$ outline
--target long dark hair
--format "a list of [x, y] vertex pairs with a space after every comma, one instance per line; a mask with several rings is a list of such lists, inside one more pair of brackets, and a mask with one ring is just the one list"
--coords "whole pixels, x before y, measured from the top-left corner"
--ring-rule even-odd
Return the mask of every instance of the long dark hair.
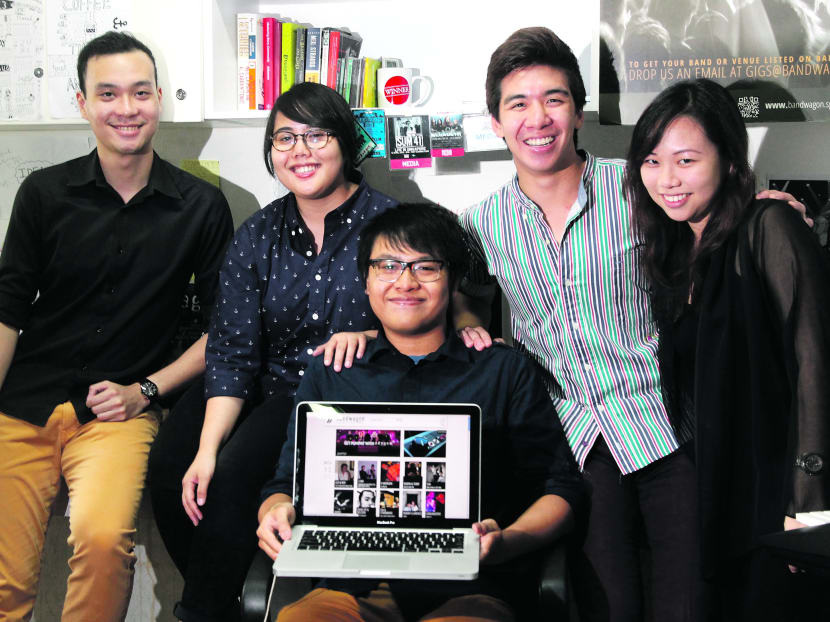
[[[700, 79], [675, 84], [658, 95], [642, 114], [634, 129], [627, 158], [625, 185], [632, 207], [634, 232], [643, 243], [641, 262], [652, 289], [656, 316], [675, 318], [687, 299], [690, 291], [699, 281], [703, 267], [713, 251], [718, 248], [737, 226], [754, 195], [754, 176], [748, 161], [748, 135], [736, 104], [725, 88], [710, 80]], [[651, 198], [643, 183], [640, 170], [644, 161], [661, 140], [668, 126], [679, 117], [688, 117], [697, 122], [718, 151], [721, 177], [720, 185], [709, 205], [709, 217], [699, 243], [696, 247], [693, 233], [687, 223], [673, 221]]]

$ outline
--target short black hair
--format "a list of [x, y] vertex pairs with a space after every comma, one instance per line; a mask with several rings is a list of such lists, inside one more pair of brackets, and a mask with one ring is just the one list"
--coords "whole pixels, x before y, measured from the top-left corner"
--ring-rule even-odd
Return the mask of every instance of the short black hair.
[[367, 278], [371, 251], [378, 238], [383, 238], [392, 246], [400, 249], [407, 248], [419, 252], [429, 254], [432, 258], [444, 261], [449, 275], [450, 293], [454, 290], [467, 270], [469, 260], [465, 234], [456, 215], [449, 210], [434, 203], [402, 203], [385, 211], [372, 219], [362, 230], [358, 250], [358, 270], [365, 284]]
[[[499, 105], [502, 93], [501, 88], [502, 80], [514, 71], [534, 66], [546, 66], [561, 70], [565, 75], [577, 113], [582, 111], [586, 101], [586, 91], [577, 60], [570, 47], [565, 43], [550, 29], [543, 27], [529, 27], [517, 30], [506, 39], [492, 54], [488, 67], [485, 88], [488, 110], [495, 119], [499, 121]], [[577, 134], [575, 130], [574, 137], [575, 145]]]
[[304, 82], [293, 86], [276, 99], [266, 124], [263, 148], [264, 162], [269, 173], [273, 178], [275, 174], [271, 157], [272, 141], [277, 114], [281, 112], [292, 121], [331, 131], [336, 137], [339, 143], [344, 163], [344, 174], [347, 179], [354, 180], [358, 145], [355, 123], [350, 107], [343, 97], [333, 89], [317, 83]]
[[108, 31], [86, 43], [79, 53], [77, 63], [77, 71], [80, 91], [86, 96], [85, 83], [86, 72], [89, 60], [93, 57], [139, 51], [144, 52], [150, 59], [153, 65], [155, 83], [158, 87], [158, 75], [155, 58], [151, 51], [145, 44], [129, 33], [112, 31]]

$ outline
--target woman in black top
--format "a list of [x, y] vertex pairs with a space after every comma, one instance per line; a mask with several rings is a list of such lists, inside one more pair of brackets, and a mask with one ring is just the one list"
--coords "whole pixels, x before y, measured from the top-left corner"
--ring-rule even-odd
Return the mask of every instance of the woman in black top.
[[754, 199], [754, 177], [747, 159], [748, 136], [735, 102], [724, 88], [706, 79], [676, 84], [662, 92], [643, 113], [635, 128], [628, 156], [626, 185], [631, 197], [635, 228], [643, 243], [641, 253], [660, 333], [660, 362], [666, 400], [675, 428], [692, 430], [697, 468], [705, 613], [715, 619], [746, 620], [788, 619], [799, 604], [790, 598], [794, 580], [783, 561], [768, 556], [758, 544], [762, 534], [803, 526], [794, 520], [795, 513], [830, 509], [830, 304], [830, 270], [826, 256], [796, 211], [781, 201]]
[[[332, 89], [318, 84], [302, 83], [279, 96], [267, 121], [262, 150], [266, 168], [289, 192], [252, 215], [236, 232], [219, 273], [218, 293], [205, 356], [204, 388], [195, 387], [182, 398], [160, 432], [150, 456], [150, 485], [155, 516], [166, 546], [185, 580], [182, 598], [173, 612], [180, 620], [230, 622], [239, 616], [238, 595], [255, 550], [260, 487], [274, 471], [300, 379], [319, 345], [329, 341], [326, 359], [331, 359], [334, 342], [355, 349], [360, 331], [374, 332], [378, 324], [363, 290], [354, 257], [364, 223], [398, 202], [369, 187], [357, 170], [358, 146], [354, 119], [346, 101]], [[330, 339], [339, 331], [353, 331], [351, 335]]]

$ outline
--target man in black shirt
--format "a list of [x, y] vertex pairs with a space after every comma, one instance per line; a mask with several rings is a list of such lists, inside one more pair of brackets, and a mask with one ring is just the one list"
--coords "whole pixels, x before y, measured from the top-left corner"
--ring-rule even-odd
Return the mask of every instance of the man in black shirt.
[[0, 620], [28, 620], [33, 605], [48, 514], [62, 474], [70, 489], [72, 558], [63, 621], [121, 620], [126, 613], [132, 578], [135, 516], [143, 488], [148, 450], [158, 428], [157, 400], [203, 371], [205, 338], [198, 340], [176, 361], [167, 365], [186, 287], [193, 274], [204, 309], [213, 305], [216, 275], [233, 228], [227, 202], [219, 190], [168, 164], [153, 153], [152, 142], [158, 126], [161, 98], [152, 52], [130, 35], [110, 32], [89, 42], [78, 55], [79, 107], [97, 139], [97, 148], [87, 156], [33, 173], [19, 187], [0, 261], [0, 500]]
[[[482, 515], [489, 517], [473, 526], [480, 536], [482, 567], [479, 578], [472, 582], [404, 581], [327, 580], [311, 595], [283, 609], [279, 620], [331, 620], [325, 609], [336, 610], [340, 619], [400, 619], [402, 609], [412, 616], [430, 612], [427, 618], [462, 614], [491, 620], [511, 619], [512, 612], [533, 597], [529, 555], [566, 532], [580, 512], [584, 497], [582, 482], [543, 383], [530, 358], [499, 344], [482, 351], [467, 348], [449, 328], [450, 297], [467, 265], [463, 234], [455, 217], [445, 209], [429, 205], [400, 205], [373, 219], [362, 232], [357, 259], [372, 309], [382, 325], [377, 339], [370, 342], [363, 357], [338, 373], [316, 358], [307, 369], [296, 396], [296, 401], [313, 400], [358, 401], [388, 401], [391, 395], [403, 402], [465, 402], [478, 404], [482, 410]], [[290, 426], [275, 477], [264, 487], [259, 529], [260, 547], [275, 559], [281, 546], [277, 538], [290, 539], [295, 513], [291, 498], [294, 457], [294, 433]]]

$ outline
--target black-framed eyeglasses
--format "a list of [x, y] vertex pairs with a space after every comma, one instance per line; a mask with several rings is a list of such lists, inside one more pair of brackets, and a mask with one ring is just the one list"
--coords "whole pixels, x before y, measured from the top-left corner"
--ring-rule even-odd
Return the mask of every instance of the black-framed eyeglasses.
[[326, 130], [318, 129], [312, 129], [298, 135], [286, 130], [281, 130], [275, 133], [272, 137], [272, 142], [275, 149], [279, 151], [284, 152], [292, 150], [298, 139], [301, 136], [305, 145], [309, 150], [316, 150], [321, 149], [328, 144], [330, 137], [334, 136], [334, 133]]
[[409, 268], [411, 273], [417, 281], [422, 283], [433, 282], [440, 278], [442, 268], [446, 263], [442, 260], [437, 260], [429, 259], [412, 261], [408, 262], [390, 259], [370, 259], [369, 264], [375, 271], [378, 279], [385, 282], [396, 282], [403, 273], [405, 269]]

